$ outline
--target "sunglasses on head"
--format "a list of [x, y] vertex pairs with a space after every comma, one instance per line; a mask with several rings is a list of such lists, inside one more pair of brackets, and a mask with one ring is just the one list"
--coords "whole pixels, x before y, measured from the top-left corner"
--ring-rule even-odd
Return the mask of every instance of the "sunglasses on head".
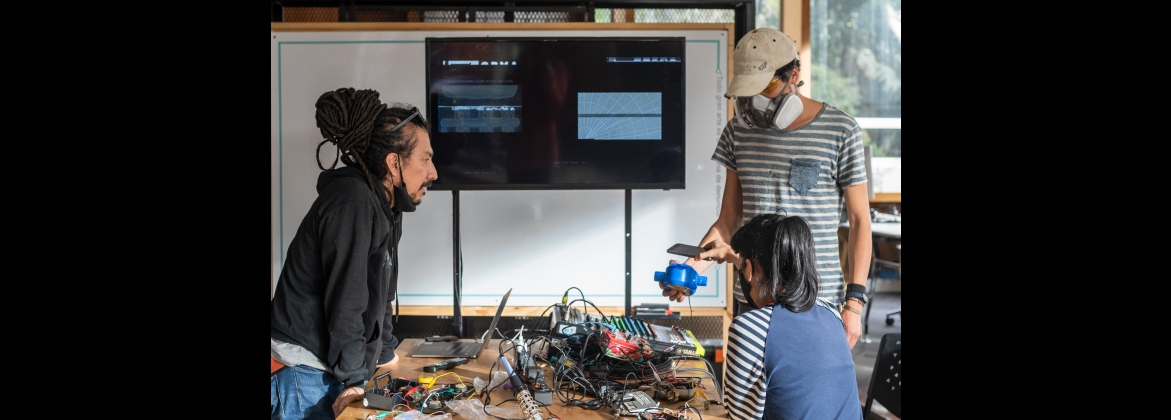
[[396, 131], [399, 129], [409, 121], [419, 115], [419, 111], [416, 107], [412, 107], [412, 114], [404, 119], [390, 130], [392, 132]]

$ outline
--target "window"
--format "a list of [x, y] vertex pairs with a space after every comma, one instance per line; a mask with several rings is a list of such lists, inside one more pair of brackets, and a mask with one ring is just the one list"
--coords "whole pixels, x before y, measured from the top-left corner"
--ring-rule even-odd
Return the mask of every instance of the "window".
[[[871, 147], [872, 155], [873, 186], [876, 193], [900, 193], [901, 187], [901, 0], [808, 0], [809, 4], [810, 41], [811, 59], [801, 64], [810, 64], [811, 97], [830, 104], [855, 117], [864, 129], [864, 144]], [[762, 13], [771, 6], [762, 3], [758, 8]]]

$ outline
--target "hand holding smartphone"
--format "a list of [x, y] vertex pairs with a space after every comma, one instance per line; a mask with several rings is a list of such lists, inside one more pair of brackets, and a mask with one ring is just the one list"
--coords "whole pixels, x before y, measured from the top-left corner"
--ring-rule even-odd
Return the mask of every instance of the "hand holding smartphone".
[[[703, 248], [679, 243], [677, 243], [669, 248], [666, 252], [676, 255], [688, 257], [694, 257], [707, 250]], [[706, 261], [712, 261], [712, 258], [705, 258]]]

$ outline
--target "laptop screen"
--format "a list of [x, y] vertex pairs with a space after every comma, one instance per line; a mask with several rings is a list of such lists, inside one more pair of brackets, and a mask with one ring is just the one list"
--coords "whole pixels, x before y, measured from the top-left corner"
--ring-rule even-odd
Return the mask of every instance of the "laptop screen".
[[490, 324], [487, 331], [482, 336], [480, 341], [486, 344], [491, 339], [501, 317], [504, 308], [512, 290], [511, 287], [503, 297], [495, 315]]
[[493, 318], [487, 330], [483, 332], [480, 338], [475, 343], [465, 342], [420, 342], [408, 356], [413, 357], [443, 357], [447, 358], [460, 357], [478, 358], [493, 336], [512, 290], [510, 288], [503, 297]]

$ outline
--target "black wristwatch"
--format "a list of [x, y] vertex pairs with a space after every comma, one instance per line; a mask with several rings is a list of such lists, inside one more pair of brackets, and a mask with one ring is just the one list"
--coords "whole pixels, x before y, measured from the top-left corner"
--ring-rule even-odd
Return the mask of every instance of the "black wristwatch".
[[862, 305], [865, 305], [867, 302], [865, 295], [855, 292], [848, 292], [846, 295], [846, 299], [854, 298], [859, 300]]
[[866, 289], [865, 286], [849, 283], [846, 290], [846, 298], [857, 298], [863, 305], [867, 304], [867, 300], [865, 292]]

